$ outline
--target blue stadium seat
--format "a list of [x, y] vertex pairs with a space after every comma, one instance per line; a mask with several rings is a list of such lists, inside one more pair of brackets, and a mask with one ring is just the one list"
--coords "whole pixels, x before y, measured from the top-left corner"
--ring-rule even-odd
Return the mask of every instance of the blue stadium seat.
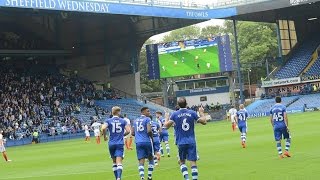
[[129, 119], [134, 119], [140, 116], [140, 109], [144, 106], [146, 106], [150, 108], [152, 115], [154, 115], [154, 114], [157, 109], [151, 105], [147, 104], [143, 104], [143, 103], [138, 101], [134, 99], [118, 99], [114, 100], [104, 100], [96, 101], [96, 103], [95, 104], [105, 109], [107, 109], [110, 111], [113, 106], [120, 106], [122, 109], [122, 114], [127, 114]]
[[[307, 109], [308, 108], [316, 108], [320, 107], [320, 101], [316, 101], [315, 99], [320, 99], [320, 94], [311, 94], [307, 95], [302, 95], [298, 96], [286, 97], [282, 98], [282, 103], [287, 106], [287, 110], [299, 109], [303, 109], [306, 104]], [[267, 99], [265, 100], [259, 100], [251, 104], [247, 107], [246, 108], [249, 114], [255, 114], [268, 112], [270, 109], [275, 103], [274, 99]]]
[[[246, 108], [249, 114], [264, 113], [268, 112], [275, 103], [275, 100], [273, 99], [267, 99], [265, 100], [258, 100], [251, 104], [247, 107]], [[282, 99], [282, 103], [287, 106], [298, 99], [299, 99], [299, 96], [294, 96], [290, 97], [283, 97]]]
[[319, 37], [315, 37], [311, 39], [306, 41], [293, 53], [291, 58], [287, 61], [287, 63], [283, 66], [275, 73], [275, 77], [279, 79], [283, 79], [287, 78], [296, 77], [300, 75], [300, 74], [306, 67], [310, 61], [313, 53], [315, 51], [319, 44]]
[[306, 106], [310, 108], [311, 107], [315, 108], [320, 107], [320, 101], [316, 100], [320, 98], [320, 94], [311, 94], [309, 95], [304, 95], [300, 96], [300, 98], [289, 106], [287, 107], [290, 108], [300, 108], [304, 107], [305, 103], [306, 105]]
[[316, 75], [320, 75], [320, 57], [318, 57], [318, 58], [310, 68], [305, 74], [307, 76]]

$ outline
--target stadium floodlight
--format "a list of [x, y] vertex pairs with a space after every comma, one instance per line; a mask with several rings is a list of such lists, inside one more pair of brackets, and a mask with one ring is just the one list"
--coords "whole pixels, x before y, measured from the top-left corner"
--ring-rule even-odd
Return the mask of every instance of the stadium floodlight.
[[312, 17], [314, 18], [309, 18], [308, 21], [311, 21], [319, 19], [316, 17]]

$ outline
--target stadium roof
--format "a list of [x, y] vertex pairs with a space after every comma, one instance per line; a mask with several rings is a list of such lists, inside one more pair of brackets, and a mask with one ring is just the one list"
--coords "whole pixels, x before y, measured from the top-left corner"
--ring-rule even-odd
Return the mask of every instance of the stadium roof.
[[[263, 3], [259, 4], [255, 4], [239, 7], [238, 11], [240, 12], [240, 15], [235, 16], [230, 18], [229, 19], [233, 18], [237, 20], [247, 21], [266, 22], [276, 22], [276, 20], [280, 20], [281, 19], [286, 20], [290, 20], [303, 19], [307, 20], [311, 18], [315, 18], [320, 17], [320, 3], [319, 1], [315, 2], [308, 2], [307, 0], [303, 2], [307, 2], [309, 3], [300, 4], [282, 8], [276, 8], [278, 7], [282, 7], [281, 4], [283, 1], [274, 2], [274, 4], [271, 4], [268, 2]], [[244, 12], [249, 12], [253, 10], [252, 9], [257, 12], [250, 13], [246, 13]], [[270, 10], [265, 10], [265, 9], [269, 9]]]

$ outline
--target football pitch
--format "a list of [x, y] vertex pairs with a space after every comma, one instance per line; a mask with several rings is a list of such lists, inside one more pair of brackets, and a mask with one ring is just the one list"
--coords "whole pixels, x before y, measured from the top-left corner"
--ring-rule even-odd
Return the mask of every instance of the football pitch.
[[[188, 50], [174, 53], [166, 54], [159, 54], [160, 77], [162, 78], [180, 76], [200, 74], [205, 74], [212, 73], [220, 71], [218, 51], [218, 46], [210, 46], [210, 47]], [[207, 64], [210, 63], [210, 66]]]
[[[280, 160], [277, 155], [277, 151], [273, 136], [273, 132], [268, 117], [253, 119], [248, 120], [247, 148], [243, 149], [240, 144], [240, 136], [239, 132], [232, 132], [230, 122], [222, 121], [224, 122], [209, 123], [205, 126], [197, 125], [196, 130], [200, 160], [198, 164], [200, 180], [295, 180], [315, 180], [320, 179], [320, 173], [319, 169], [320, 159], [320, 147], [319, 143], [320, 135], [319, 128], [320, 112], [311, 112], [313, 113], [293, 114], [289, 114], [289, 122], [292, 138], [291, 158], [285, 158]], [[55, 180], [113, 180], [114, 178], [108, 153], [107, 147], [104, 143], [97, 146], [92, 138], [90, 143], [85, 143], [82, 138], [76, 140], [64, 141], [7, 148], [8, 155], [13, 161], [9, 163], [5, 163], [1, 157], [0, 166], [0, 179]], [[178, 165], [176, 155], [177, 149], [173, 144], [173, 140], [171, 135], [171, 158], [165, 157], [161, 159], [160, 166], [155, 168], [153, 180], [178, 180], [183, 179]], [[132, 180], [139, 180], [135, 150], [131, 151], [126, 151], [126, 156], [123, 164], [124, 166], [123, 179]]]

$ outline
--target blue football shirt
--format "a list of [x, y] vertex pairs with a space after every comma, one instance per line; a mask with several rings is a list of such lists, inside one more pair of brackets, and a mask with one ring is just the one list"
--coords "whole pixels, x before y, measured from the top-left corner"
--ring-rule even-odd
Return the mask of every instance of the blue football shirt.
[[161, 122], [162, 130], [161, 134], [166, 135], [168, 135], [168, 131], [167, 128], [164, 127], [165, 122], [165, 118], [164, 117], [160, 117], [159, 120]]
[[152, 121], [151, 125], [153, 136], [154, 143], [155, 142], [160, 142], [159, 136], [159, 132], [160, 126], [159, 122], [155, 121]]
[[125, 127], [127, 124], [127, 122], [123, 119], [119, 117], [115, 116], [113, 116], [113, 117], [106, 120], [105, 123], [106, 124], [109, 131], [109, 145], [123, 145], [124, 143], [124, 137]]
[[236, 114], [238, 119], [238, 126], [245, 126], [247, 121], [248, 115], [247, 111], [243, 109], [239, 110]]
[[270, 113], [270, 114], [272, 117], [274, 125], [274, 128], [281, 128], [286, 126], [285, 122], [284, 121], [284, 115], [286, 112], [286, 106], [285, 106], [282, 104], [278, 103], [276, 104], [271, 108]]
[[151, 143], [151, 139], [150, 138], [147, 131], [147, 125], [150, 124], [151, 126], [151, 120], [150, 118], [143, 115], [136, 119], [132, 125], [134, 129], [135, 133], [135, 143]]
[[174, 129], [175, 129], [176, 143], [178, 145], [191, 144], [195, 144], [196, 142], [195, 137], [195, 133], [194, 129], [196, 121], [200, 118], [199, 117], [195, 111], [186, 109], [187, 108], [181, 108], [180, 110], [173, 112], [170, 118], [170, 120], [174, 121], [175, 124]]

